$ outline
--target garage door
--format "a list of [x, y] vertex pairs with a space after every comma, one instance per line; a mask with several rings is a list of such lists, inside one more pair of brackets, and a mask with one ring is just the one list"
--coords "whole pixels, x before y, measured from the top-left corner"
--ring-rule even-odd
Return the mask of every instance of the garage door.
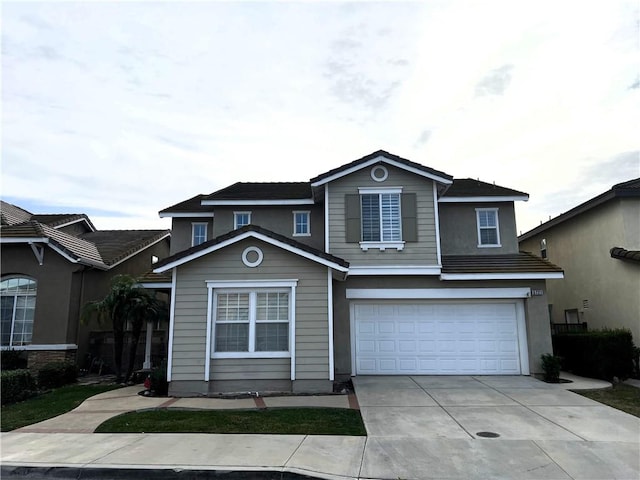
[[355, 349], [355, 374], [521, 374], [518, 336], [517, 305], [514, 301], [501, 303], [474, 301], [466, 303], [428, 302], [361, 303], [354, 305]]

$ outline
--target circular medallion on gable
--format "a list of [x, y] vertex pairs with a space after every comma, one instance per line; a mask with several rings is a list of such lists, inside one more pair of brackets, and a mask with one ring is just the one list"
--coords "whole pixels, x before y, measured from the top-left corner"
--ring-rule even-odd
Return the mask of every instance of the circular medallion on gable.
[[375, 165], [371, 170], [371, 177], [374, 181], [378, 182], [382, 182], [386, 180], [388, 177], [388, 171], [385, 166], [381, 165]]
[[263, 259], [263, 252], [257, 247], [252, 246], [246, 248], [243, 252], [242, 256], [242, 260], [245, 265], [252, 268], [258, 266], [262, 263]]

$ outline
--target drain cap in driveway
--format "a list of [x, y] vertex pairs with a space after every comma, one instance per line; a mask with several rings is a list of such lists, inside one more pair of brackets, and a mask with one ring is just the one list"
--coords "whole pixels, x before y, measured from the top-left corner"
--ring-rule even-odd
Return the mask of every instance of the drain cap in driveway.
[[487, 438], [496, 438], [500, 437], [500, 435], [496, 433], [492, 432], [483, 431], [481, 432], [477, 432], [476, 435], [480, 437]]

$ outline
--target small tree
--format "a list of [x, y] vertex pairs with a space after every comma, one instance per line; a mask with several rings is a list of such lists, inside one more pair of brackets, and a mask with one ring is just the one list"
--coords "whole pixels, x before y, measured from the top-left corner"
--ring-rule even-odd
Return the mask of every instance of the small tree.
[[109, 322], [112, 328], [114, 339], [114, 364], [117, 382], [122, 381], [122, 357], [124, 346], [124, 336], [127, 322], [131, 322], [133, 330], [133, 337], [130, 352], [130, 359], [125, 379], [128, 379], [132, 372], [138, 340], [144, 321], [148, 318], [155, 321], [162, 317], [166, 307], [146, 290], [138, 286], [136, 279], [128, 275], [117, 275], [112, 279], [110, 291], [102, 300], [88, 302], [83, 308], [81, 319], [83, 323], [87, 323], [91, 318], [96, 318], [99, 323]]

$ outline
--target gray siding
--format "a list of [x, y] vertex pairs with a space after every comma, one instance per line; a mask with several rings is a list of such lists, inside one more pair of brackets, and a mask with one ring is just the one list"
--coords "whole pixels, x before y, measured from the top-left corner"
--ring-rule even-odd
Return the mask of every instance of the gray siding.
[[[391, 166], [386, 166], [389, 173], [387, 180], [383, 182], [376, 182], [370, 177], [371, 167], [364, 168], [352, 174], [329, 183], [329, 228], [330, 232], [329, 245], [330, 253], [347, 260], [354, 266], [389, 265], [437, 265], [437, 251], [434, 206], [433, 201], [433, 181]], [[357, 243], [346, 243], [345, 195], [358, 194], [358, 187], [403, 187], [403, 193], [415, 193], [417, 214], [417, 242], [406, 242], [403, 251], [392, 249], [384, 251], [374, 249], [364, 252]]]
[[[328, 379], [328, 347], [327, 268], [321, 265], [260, 241], [248, 239], [178, 267], [176, 290], [176, 302], [173, 353], [173, 381], [204, 380], [206, 348], [207, 280], [262, 280], [297, 279], [296, 302], [296, 379]], [[290, 359], [262, 359], [211, 359], [211, 379], [252, 378], [257, 380], [290, 378]], [[242, 252], [249, 246], [257, 246], [263, 251], [264, 257], [262, 264], [254, 268], [246, 267], [241, 261]]]
[[172, 218], [172, 227], [171, 248], [170, 255], [180, 252], [191, 247], [192, 245], [192, 223], [207, 223], [207, 240], [211, 240], [214, 234], [213, 225], [214, 218], [210, 217], [208, 218]]
[[[443, 255], [479, 255], [512, 254], [518, 252], [518, 248], [514, 207], [513, 202], [501, 202], [499, 203], [439, 203], [439, 210], [441, 247]], [[498, 208], [498, 218], [501, 247], [478, 247], [476, 208]]]

